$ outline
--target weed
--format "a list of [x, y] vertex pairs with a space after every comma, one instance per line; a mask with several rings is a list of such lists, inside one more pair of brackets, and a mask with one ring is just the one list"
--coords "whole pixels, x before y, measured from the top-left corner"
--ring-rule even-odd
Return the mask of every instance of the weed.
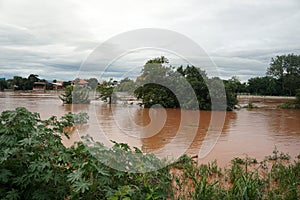
[[252, 103], [248, 103], [247, 105], [243, 106], [243, 108], [247, 108], [252, 109], [253, 108], [257, 108], [257, 106], [256, 105]]

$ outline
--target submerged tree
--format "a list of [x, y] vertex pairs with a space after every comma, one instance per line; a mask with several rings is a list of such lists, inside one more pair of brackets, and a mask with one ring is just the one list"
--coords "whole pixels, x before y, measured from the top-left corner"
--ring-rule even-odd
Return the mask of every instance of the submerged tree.
[[66, 87], [65, 90], [64, 94], [61, 95], [60, 98], [63, 102], [65, 104], [89, 104], [90, 102], [89, 96], [89, 92], [88, 88], [82, 87], [84, 86], [76, 85], [70, 85]]
[[98, 86], [96, 90], [100, 93], [100, 97], [104, 102], [108, 102], [108, 104], [111, 104], [116, 102], [116, 100], [117, 99], [113, 98], [114, 90], [116, 86], [116, 81], [112, 81], [114, 80], [111, 78], [107, 81], [104, 81]]
[[[227, 89], [225, 94], [223, 82], [221, 79], [209, 79], [204, 71], [194, 66], [180, 67], [176, 69], [173, 67], [167, 65], [167, 59], [163, 57], [157, 58], [147, 61], [142, 70], [142, 74], [137, 80], [137, 85], [141, 85], [133, 92], [137, 98], [142, 100], [142, 105], [147, 108], [149, 108], [158, 104], [166, 108], [198, 109], [206, 110], [215, 109], [226, 109], [226, 93], [227, 95], [227, 109], [231, 110], [237, 102], [235, 91]], [[212, 100], [219, 105], [212, 108]], [[211, 87], [209, 88], [209, 83]], [[218, 92], [217, 90], [221, 88]]]

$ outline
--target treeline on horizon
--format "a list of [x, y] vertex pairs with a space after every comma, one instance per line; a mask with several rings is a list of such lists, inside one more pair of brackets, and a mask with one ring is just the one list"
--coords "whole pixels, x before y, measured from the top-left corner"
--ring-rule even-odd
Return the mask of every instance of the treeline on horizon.
[[[300, 88], [300, 55], [290, 54], [285, 55], [280, 55], [273, 58], [271, 60], [270, 66], [267, 68], [266, 75], [262, 77], [255, 77], [251, 78], [246, 82], [242, 83], [237, 76], [233, 76], [233, 77], [227, 80], [223, 80], [225, 84], [230, 84], [231, 89], [236, 93], [244, 93], [258, 95], [285, 96], [295, 96], [296, 90]], [[34, 82], [46, 82], [46, 90], [50, 90], [53, 89], [53, 85], [47, 81], [43, 79], [39, 79], [38, 75], [30, 74], [27, 79], [19, 76], [14, 76], [13, 79], [4, 80], [0, 80], [0, 90], [8, 89], [19, 90], [32, 90]], [[71, 85], [71, 81], [66, 81], [62, 83], [63, 88], [64, 87]], [[125, 83], [133, 80], [126, 78], [122, 80], [121, 79], [120, 83]], [[85, 81], [88, 81], [95, 82], [94, 80], [88, 79]]]
[[[17, 90], [24, 90], [22, 91], [29, 90], [33, 90], [34, 84], [35, 83], [44, 83], [45, 85], [45, 90], [52, 90], [53, 88], [53, 83], [57, 83], [57, 80], [52, 80], [54, 81], [50, 82], [44, 79], [39, 79], [39, 75], [33, 74], [31, 74], [27, 77], [15, 76], [11, 79], [5, 80], [0, 80], [0, 90], [8, 89]], [[86, 79], [87, 83], [87, 87], [88, 86], [92, 89], [96, 88], [98, 84], [98, 80], [95, 78], [89, 78], [91, 79]], [[59, 81], [61, 82], [61, 86], [64, 88], [72, 84], [72, 81]], [[77, 77], [74, 81], [75, 83], [80, 81], [81, 80]]]

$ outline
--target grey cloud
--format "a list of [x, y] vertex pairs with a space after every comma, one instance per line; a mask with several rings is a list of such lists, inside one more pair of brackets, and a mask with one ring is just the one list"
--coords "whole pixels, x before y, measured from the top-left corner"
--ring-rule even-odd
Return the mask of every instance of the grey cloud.
[[[300, 28], [298, 24], [300, 20], [300, 2], [296, 0], [237, 1], [233, 0], [219, 1], [215, 0], [209, 1], [200, 0], [183, 1], [179, 0], [163, 1], [156, 0], [148, 2], [126, 0], [121, 2], [112, 0], [108, 2], [90, 1], [86, 2], [76, 1], [48, 1], [44, 2], [37, 0], [27, 1], [1, 0], [0, 5], [0, 17], [2, 21], [0, 25], [0, 75], [8, 77], [12, 75], [27, 74], [33, 72], [50, 79], [71, 79], [78, 75], [85, 76], [102, 73], [107, 63], [112, 60], [111, 55], [121, 47], [117, 44], [108, 44], [102, 55], [105, 59], [100, 60], [96, 57], [90, 60], [90, 66], [86, 68], [82, 65], [86, 59], [100, 43], [121, 32], [138, 28], [157, 27], [173, 30], [187, 36], [203, 47], [211, 58], [216, 64], [220, 73], [224, 77], [230, 77], [237, 74], [243, 81], [252, 76], [263, 76], [271, 58], [277, 55], [289, 53], [299, 54]], [[131, 52], [116, 59], [105, 71], [108, 76], [121, 77], [129, 73], [133, 76], [138, 74], [147, 59], [163, 55], [169, 58], [172, 66], [187, 65], [186, 61], [166, 52], [152, 51], [141, 51], [140, 53]], [[213, 65], [207, 60], [198, 66], [214, 72]], [[165, 44], [166, 49], [180, 41], [173, 41], [172, 44]], [[127, 40], [128, 44], [136, 42]]]

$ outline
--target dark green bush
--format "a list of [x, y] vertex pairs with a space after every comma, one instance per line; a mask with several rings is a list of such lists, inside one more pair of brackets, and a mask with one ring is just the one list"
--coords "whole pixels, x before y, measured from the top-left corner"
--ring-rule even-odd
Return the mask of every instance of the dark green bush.
[[[0, 199], [116, 199], [123, 198], [138, 199], [165, 199], [172, 196], [171, 177], [168, 172], [169, 168], [162, 168], [160, 160], [151, 155], [143, 155], [139, 149], [131, 150], [127, 144], [121, 144], [115, 143], [114, 148], [108, 149], [101, 143], [95, 143], [95, 145], [87, 145], [80, 141], [70, 148], [67, 148], [62, 144], [60, 134], [63, 133], [64, 127], [72, 125], [78, 122], [86, 122], [87, 118], [86, 114], [82, 114], [76, 115], [69, 113], [60, 120], [53, 116], [48, 120], [41, 120], [38, 113], [32, 113], [24, 108], [17, 108], [16, 110], [3, 112], [0, 117]], [[142, 172], [152, 166], [155, 169], [160, 169], [155, 171], [146, 173], [133, 173], [138, 171]], [[129, 170], [129, 172], [117, 170], [110, 166], [121, 166]], [[132, 165], [130, 161], [137, 163], [141, 163], [141, 165]], [[91, 141], [90, 137], [85, 139]]]

